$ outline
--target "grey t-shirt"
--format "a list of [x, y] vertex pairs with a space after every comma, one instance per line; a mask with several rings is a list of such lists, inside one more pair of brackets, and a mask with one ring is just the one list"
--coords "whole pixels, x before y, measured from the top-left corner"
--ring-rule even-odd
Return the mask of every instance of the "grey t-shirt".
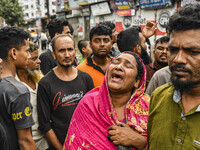
[[10, 150], [15, 150], [19, 149], [17, 133], [17, 130], [20, 129], [30, 128], [33, 124], [34, 126], [34, 121], [32, 115], [32, 106], [30, 102], [30, 94], [28, 88], [23, 84], [18, 81], [14, 78], [14, 77], [11, 76], [4, 78], [0, 81], [0, 122], [5, 130], [7, 142]]
[[158, 87], [165, 84], [170, 82], [171, 72], [169, 68], [169, 66], [167, 66], [163, 68], [155, 72], [155, 73], [151, 79], [149, 83], [145, 93], [146, 93], [151, 96], [152, 92]]

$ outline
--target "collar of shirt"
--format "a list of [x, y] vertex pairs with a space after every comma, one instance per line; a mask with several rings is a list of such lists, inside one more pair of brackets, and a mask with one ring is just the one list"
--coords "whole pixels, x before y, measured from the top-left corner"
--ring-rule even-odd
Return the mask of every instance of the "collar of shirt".
[[[178, 90], [174, 90], [173, 97], [173, 99], [175, 103], [179, 103], [181, 99], [181, 92]], [[196, 112], [200, 112], [200, 106], [199, 104], [196, 110]]]
[[[88, 55], [87, 60], [87, 65], [91, 66], [95, 69], [104, 74], [106, 73], [100, 68], [102, 67], [97, 66], [93, 61], [92, 57], [93, 53], [92, 53]], [[108, 57], [112, 62], [112, 59], [109, 55]]]
[[153, 63], [149, 64], [149, 67], [152, 69], [157, 71], [158, 70], [156, 64], [155, 60]]

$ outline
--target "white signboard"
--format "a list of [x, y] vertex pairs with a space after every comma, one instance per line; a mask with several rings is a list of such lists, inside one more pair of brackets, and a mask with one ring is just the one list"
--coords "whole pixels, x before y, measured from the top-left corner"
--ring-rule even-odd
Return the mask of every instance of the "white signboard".
[[107, 2], [102, 2], [104, 3], [100, 3], [92, 5], [91, 4], [91, 9], [93, 16], [103, 15], [106, 14], [110, 14], [111, 12], [111, 11]]

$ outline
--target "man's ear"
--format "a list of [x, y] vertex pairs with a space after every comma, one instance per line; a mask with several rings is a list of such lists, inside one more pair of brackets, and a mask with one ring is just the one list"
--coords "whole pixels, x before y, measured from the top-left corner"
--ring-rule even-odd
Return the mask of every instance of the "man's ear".
[[77, 53], [77, 49], [75, 47], [75, 53]]
[[54, 37], [60, 34], [56, 32], [54, 36]]
[[9, 52], [10, 57], [15, 60], [17, 59], [17, 50], [14, 48], [12, 48]]
[[84, 46], [82, 49], [83, 54], [84, 53], [86, 52], [86, 48]]
[[55, 53], [52, 51], [51, 53], [54, 59], [56, 59]]
[[141, 51], [141, 46], [139, 45], [135, 45], [137, 46], [133, 48], [133, 52], [139, 55], [140, 56], [141, 56], [142, 50]]

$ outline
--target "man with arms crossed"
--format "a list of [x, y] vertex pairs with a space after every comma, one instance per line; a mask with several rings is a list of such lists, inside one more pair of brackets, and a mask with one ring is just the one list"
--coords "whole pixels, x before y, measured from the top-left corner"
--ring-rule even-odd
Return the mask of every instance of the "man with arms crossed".
[[16, 69], [23, 69], [27, 68], [28, 62], [28, 58], [30, 57], [29, 48], [28, 38], [30, 38], [30, 35], [22, 29], [15, 27], [4, 27], [0, 29], [0, 58], [3, 60], [2, 65], [2, 70], [0, 86], [0, 121], [2, 125], [5, 130], [5, 137], [4, 137], [7, 141], [7, 145], [9, 150], [28, 149], [35, 150], [35, 144], [31, 135], [31, 126], [35, 124], [32, 116], [32, 106], [30, 102], [30, 94], [28, 88], [24, 85], [16, 80], [15, 79]]
[[172, 84], [166, 84], [156, 89], [152, 94], [151, 99], [150, 110], [150, 114], [148, 122], [148, 129], [147, 133], [148, 137], [148, 150], [183, 150], [200, 149], [200, 125], [199, 127], [200, 121], [199, 117], [200, 115], [200, 47], [200, 4], [189, 4], [177, 10], [175, 14], [170, 18], [169, 25], [170, 36], [169, 47], [169, 61], [168, 61], [171, 72]]
[[50, 150], [54, 149], [61, 150], [67, 133], [68, 128], [70, 124], [71, 118], [76, 107], [78, 103], [85, 94], [94, 87], [91, 77], [86, 73], [80, 71], [72, 66], [74, 61], [76, 52], [74, 40], [69, 36], [65, 34], [61, 34], [54, 37], [52, 41], [53, 54], [57, 61], [57, 66], [47, 74], [41, 79], [38, 86], [37, 99], [38, 114], [39, 124], [39, 128], [45, 135], [50, 144]]

